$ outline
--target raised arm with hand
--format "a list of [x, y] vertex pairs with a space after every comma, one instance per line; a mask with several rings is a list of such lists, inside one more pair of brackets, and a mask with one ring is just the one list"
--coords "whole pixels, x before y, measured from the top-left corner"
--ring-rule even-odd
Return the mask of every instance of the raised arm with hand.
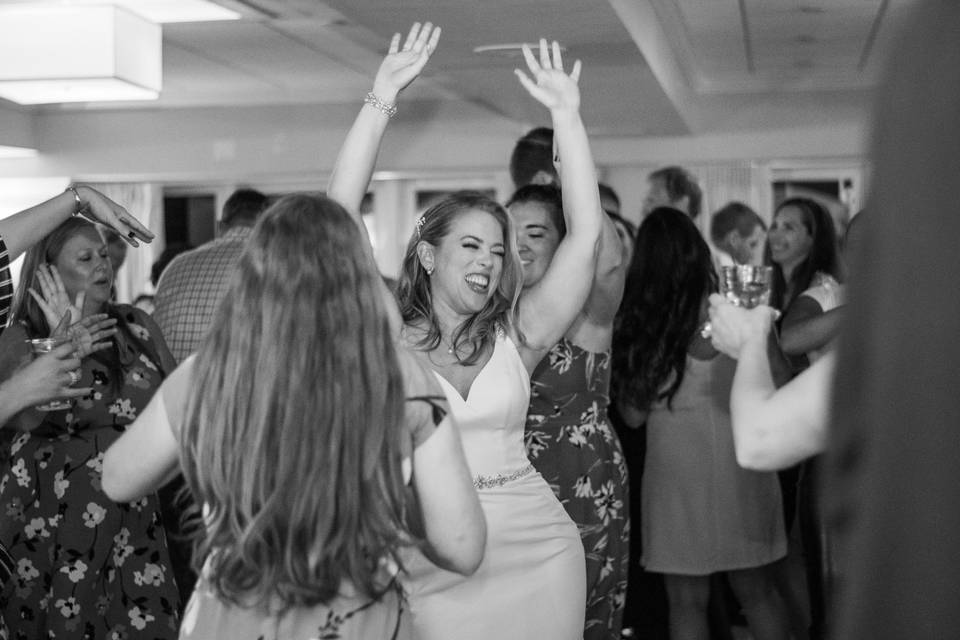
[[399, 33], [394, 34], [387, 54], [380, 66], [375, 77], [373, 86], [343, 143], [328, 184], [327, 195], [341, 204], [356, 217], [358, 223], [363, 227], [359, 217], [359, 206], [369, 184], [389, 117], [393, 115], [399, 93], [418, 77], [437, 45], [441, 30], [428, 22], [422, 25], [414, 22], [401, 48]]
[[139, 246], [138, 241], [150, 243], [155, 236], [121, 206], [93, 188], [83, 185], [78, 185], [53, 198], [0, 221], [0, 234], [8, 249], [10, 260], [13, 260], [71, 216], [77, 213], [114, 230], [131, 246]]
[[831, 385], [836, 356], [830, 352], [801, 374], [779, 389], [775, 387], [768, 354], [768, 336], [775, 313], [771, 308], [763, 306], [748, 310], [730, 304], [716, 293], [710, 299], [711, 340], [717, 349], [738, 360], [731, 393], [730, 405], [737, 462], [744, 468], [758, 470], [773, 470], [785, 468], [823, 450], [826, 445], [826, 428]]
[[598, 244], [604, 221], [598, 190], [594, 165], [585, 128], [579, 113], [580, 95], [578, 84], [581, 67], [580, 60], [575, 62], [569, 75], [564, 70], [559, 44], [554, 41], [549, 48], [546, 39], [540, 39], [539, 60], [527, 45], [523, 51], [530, 77], [518, 68], [515, 72], [520, 82], [530, 95], [550, 110], [558, 154], [564, 214], [567, 231], [542, 279], [524, 292], [518, 310], [518, 326], [525, 339], [521, 354], [528, 369], [532, 370], [545, 352], [561, 338], [583, 307], [594, 280]]

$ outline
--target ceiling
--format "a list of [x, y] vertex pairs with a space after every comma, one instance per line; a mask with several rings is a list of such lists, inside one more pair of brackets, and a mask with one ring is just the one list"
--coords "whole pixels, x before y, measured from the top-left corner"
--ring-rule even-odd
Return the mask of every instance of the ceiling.
[[582, 59], [583, 116], [592, 134], [614, 136], [673, 136], [698, 135], [726, 128], [758, 125], [744, 116], [744, 105], [764, 105], [766, 126], [779, 126], [800, 118], [828, 118], [830, 109], [859, 109], [867, 104], [892, 35], [907, 9], [920, 0], [326, 0], [223, 0], [245, 14], [241, 21], [163, 25], [163, 91], [158, 102], [48, 105], [34, 107], [4, 106], [30, 114], [84, 110], [356, 103], [366, 91], [392, 32], [406, 31], [413, 20], [430, 20], [444, 28], [440, 46], [422, 79], [411, 88], [412, 104], [454, 99], [520, 123], [541, 123], [544, 114], [519, 86], [511, 70], [523, 61], [516, 49], [476, 54], [476, 47], [536, 41], [541, 35], [558, 41], [566, 48], [565, 60]]

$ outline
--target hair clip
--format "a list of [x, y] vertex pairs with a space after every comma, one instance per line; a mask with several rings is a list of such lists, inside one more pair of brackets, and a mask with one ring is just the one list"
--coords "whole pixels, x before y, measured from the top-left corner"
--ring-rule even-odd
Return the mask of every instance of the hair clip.
[[421, 237], [421, 231], [423, 226], [425, 222], [425, 214], [419, 217], [416, 222], [416, 228], [418, 239], [422, 238]]

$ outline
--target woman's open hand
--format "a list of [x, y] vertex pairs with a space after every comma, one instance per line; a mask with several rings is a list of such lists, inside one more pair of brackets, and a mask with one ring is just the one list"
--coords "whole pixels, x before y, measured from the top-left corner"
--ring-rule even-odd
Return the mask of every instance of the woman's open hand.
[[111, 343], [110, 338], [117, 333], [116, 325], [117, 320], [105, 314], [95, 314], [84, 318], [71, 325], [67, 325], [68, 315], [64, 317], [51, 335], [55, 338], [62, 337], [68, 338], [73, 346], [76, 357], [83, 358], [93, 353], [110, 347]]
[[381, 64], [374, 81], [373, 92], [376, 97], [390, 104], [394, 103], [399, 92], [416, 79], [435, 50], [442, 30], [428, 22], [422, 25], [418, 22], [413, 24], [401, 48], [400, 44], [401, 34], [397, 32], [392, 38], [387, 55]]
[[70, 300], [58, 271], [54, 265], [42, 264], [37, 269], [36, 277], [41, 290], [39, 294], [31, 287], [28, 292], [38, 304], [51, 330], [60, 325], [65, 315], [69, 317], [68, 328], [82, 319], [85, 296], [85, 291], [78, 292], [74, 301]]
[[529, 46], [524, 44], [522, 50], [531, 78], [518, 68], [514, 70], [520, 82], [530, 95], [552, 111], [578, 111], [580, 103], [580, 93], [578, 83], [582, 64], [577, 60], [569, 74], [564, 72], [560, 46], [555, 40], [549, 48], [546, 39], [540, 38], [538, 61]]

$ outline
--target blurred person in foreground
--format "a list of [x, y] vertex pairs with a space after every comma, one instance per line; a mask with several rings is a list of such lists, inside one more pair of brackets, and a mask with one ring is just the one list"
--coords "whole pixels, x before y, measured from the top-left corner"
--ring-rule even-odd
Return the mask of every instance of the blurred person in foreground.
[[[960, 4], [940, 1], [920, 4], [902, 30], [880, 91], [873, 128], [874, 185], [868, 202], [871, 218], [853, 260], [846, 317], [836, 356], [826, 355], [786, 386], [774, 392], [766, 384], [763, 358], [744, 357], [769, 319], [770, 310], [762, 307], [743, 313], [730, 335], [743, 335], [738, 375], [748, 380], [759, 374], [758, 383], [733, 392], [732, 403], [754, 403], [766, 413], [778, 413], [780, 430], [791, 432], [792, 445], [780, 447], [781, 456], [793, 456], [826, 446], [825, 487], [833, 533], [838, 538], [842, 579], [830, 631], [832, 638], [954, 638], [960, 630], [960, 611], [955, 602], [960, 589], [960, 467], [955, 463], [960, 457], [960, 398], [955, 387], [960, 344], [956, 336], [960, 313], [960, 297], [952, 294], [960, 268], [960, 255], [955, 246], [960, 224], [953, 207], [960, 184], [960, 86], [955, 70], [960, 64]], [[718, 300], [717, 319], [731, 312]]]

